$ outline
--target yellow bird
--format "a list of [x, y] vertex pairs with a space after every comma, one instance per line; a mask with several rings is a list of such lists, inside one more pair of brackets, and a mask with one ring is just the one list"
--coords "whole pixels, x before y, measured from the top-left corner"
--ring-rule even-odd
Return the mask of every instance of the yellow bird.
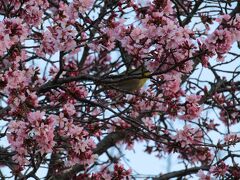
[[[144, 85], [149, 78], [145, 77], [151, 74], [149, 73], [151, 72], [144, 70], [144, 68], [140, 68], [136, 69], [132, 69], [127, 72], [128, 71], [124, 71], [124, 72], [120, 74], [120, 78], [116, 77], [110, 80], [114, 80], [115, 81], [114, 83], [110, 83], [106, 85], [103, 86], [105, 90], [106, 89], [112, 89], [122, 91], [131, 92], [131, 93], [139, 89], [144, 86]], [[135, 77], [131, 78], [131, 76], [137, 76], [139, 77]], [[128, 79], [124, 79], [124, 76], [128, 77], [126, 78]], [[102, 91], [102, 89], [98, 89], [100, 90], [96, 92]]]

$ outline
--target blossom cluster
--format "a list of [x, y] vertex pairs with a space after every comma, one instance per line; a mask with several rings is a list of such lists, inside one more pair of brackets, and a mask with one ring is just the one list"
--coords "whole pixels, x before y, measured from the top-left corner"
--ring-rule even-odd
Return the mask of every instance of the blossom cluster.
[[0, 23], [0, 37], [2, 44], [1, 42], [0, 51], [0, 55], [3, 56], [6, 52], [9, 49], [14, 45], [18, 45], [16, 44], [21, 43], [27, 38], [28, 34], [28, 29], [26, 25], [27, 24], [23, 24], [23, 20], [19, 18], [8, 18], [1, 22]]
[[210, 34], [204, 42], [208, 50], [209, 50], [214, 54], [212, 55], [216, 54], [220, 62], [224, 60], [224, 56], [231, 48], [233, 43], [237, 41], [239, 41], [240, 25], [240, 17], [238, 14], [233, 20], [230, 15], [226, 14], [225, 16], [224, 14], [221, 18], [217, 19], [220, 24], [220, 25], [214, 32]]
[[[26, 159], [26, 156], [33, 155], [40, 153], [41, 156], [54, 151], [59, 152], [63, 151], [62, 146], [66, 146], [68, 150], [66, 156], [67, 161], [65, 163], [66, 166], [72, 166], [76, 164], [81, 164], [88, 165], [94, 162], [96, 156], [92, 154], [92, 149], [95, 148], [95, 143], [92, 139], [88, 137], [88, 132], [81, 127], [74, 125], [72, 121], [68, 119], [62, 114], [58, 116], [54, 115], [46, 116], [44, 112], [37, 111], [35, 112], [30, 112], [27, 117], [27, 119], [24, 119], [15, 121], [11, 121], [8, 127], [9, 129], [8, 140], [11, 145], [12, 149], [18, 153], [13, 157], [16, 162], [21, 166], [29, 164], [28, 159]], [[59, 138], [63, 139], [61, 143], [55, 141]]]
[[94, 173], [90, 175], [86, 174], [81, 174], [76, 177], [76, 179], [85, 179], [89, 178], [99, 180], [103, 179], [110, 180], [114, 178], [115, 179], [120, 179], [124, 180], [131, 179], [131, 169], [126, 170], [123, 165], [119, 163], [115, 163], [113, 166], [113, 169], [107, 167], [103, 167], [102, 166], [101, 171], [97, 172], [99, 173]]

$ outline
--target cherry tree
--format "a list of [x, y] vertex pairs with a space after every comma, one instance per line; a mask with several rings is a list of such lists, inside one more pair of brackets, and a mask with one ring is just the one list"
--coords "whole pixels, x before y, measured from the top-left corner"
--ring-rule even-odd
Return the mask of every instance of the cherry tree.
[[[239, 150], [240, 135], [238, 130], [240, 117], [240, 77], [239, 55], [240, 25], [240, 2], [233, 0], [222, 1], [218, 0], [147, 0], [143, 1], [133, 0], [5, 0], [0, 2], [0, 99], [0, 133], [1, 143], [0, 150], [1, 180], [10, 176], [16, 179], [40, 179], [38, 172], [44, 170], [46, 179], [135, 179], [140, 176], [124, 163], [125, 150], [134, 151], [136, 143], [142, 142], [146, 153], [154, 156], [164, 163], [164, 158], [176, 153], [178, 163], [182, 164], [182, 169], [173, 169], [169, 172], [159, 172], [153, 176], [145, 176], [153, 179], [188, 178], [193, 177], [205, 180], [214, 178], [223, 179], [240, 179]], [[144, 87], [130, 91], [116, 86], [124, 82], [128, 85], [138, 86], [137, 82], [147, 78], [148, 80]], [[129, 70], [142, 68], [142, 72], [132, 74]], [[112, 154], [109, 150], [114, 151], [119, 155]]]

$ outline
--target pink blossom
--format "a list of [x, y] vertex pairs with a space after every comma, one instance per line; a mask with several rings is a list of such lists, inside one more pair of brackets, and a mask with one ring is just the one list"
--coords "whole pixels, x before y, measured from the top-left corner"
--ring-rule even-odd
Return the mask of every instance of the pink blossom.
[[20, 166], [23, 166], [29, 164], [29, 161], [23, 156], [25, 155], [21, 155], [17, 154], [12, 157], [13, 161], [18, 162]]
[[64, 111], [67, 112], [68, 115], [71, 116], [75, 114], [76, 112], [74, 105], [70, 103], [68, 103], [64, 105], [63, 108]]
[[40, 49], [37, 50], [37, 52], [40, 56], [44, 56], [46, 54], [44, 53], [50, 54], [50, 55], [55, 53], [58, 51], [66, 51], [71, 50], [76, 47], [76, 43], [74, 39], [74, 36], [75, 38], [77, 32], [69, 26], [65, 27], [66, 26], [61, 27], [57, 26], [53, 28], [51, 27], [50, 26], [48, 30], [44, 32], [43, 37], [42, 44], [40, 48]]
[[203, 170], [199, 170], [197, 174], [197, 175], [199, 178], [199, 180], [211, 180], [211, 178], [208, 172], [206, 175]]
[[43, 118], [45, 114], [45, 112], [35, 111], [37, 112], [30, 112], [28, 115], [28, 121], [33, 124], [34, 124], [38, 121], [42, 121]]
[[40, 125], [42, 126], [38, 129], [36, 129], [36, 136], [34, 138], [38, 144], [39, 150], [41, 154], [47, 153], [51, 153], [55, 144], [54, 137], [54, 124], [46, 124], [44, 125]]
[[178, 90], [179, 92], [180, 86], [180, 81], [181, 83], [180, 77], [166, 74], [165, 76], [164, 74], [164, 80], [166, 81], [162, 86], [163, 92], [164, 90], [164, 95], [167, 96], [171, 96], [172, 94], [176, 94], [177, 92]]
[[193, 128], [188, 125], [184, 126], [183, 130], [177, 130], [176, 133], [178, 133], [174, 136], [171, 137], [175, 140], [175, 141], [180, 143], [181, 147], [185, 147], [189, 145], [198, 144], [200, 144], [202, 140], [203, 135], [201, 130], [199, 129]]
[[128, 179], [129, 178], [132, 171], [130, 170], [132, 169], [125, 170], [125, 169], [122, 164], [114, 164], [114, 171], [112, 176], [116, 178], [117, 179], [126, 179], [124, 178]]
[[227, 166], [222, 160], [220, 163], [216, 165], [211, 167], [210, 170], [211, 174], [212, 174], [217, 177], [222, 176], [222, 177], [227, 173], [229, 166], [228, 168], [228, 164]]
[[21, 89], [29, 85], [31, 82], [32, 73], [30, 69], [28, 70], [30, 71], [21, 71], [17, 70], [15, 71], [11, 69], [6, 73], [5, 77], [7, 80], [7, 86], [5, 87], [5, 91], [9, 92], [12, 89]]
[[154, 124], [151, 118], [147, 117], [145, 118], [142, 119], [142, 120], [146, 127], [149, 127], [147, 128], [152, 129], [154, 126]]
[[40, 8], [39, 6], [30, 5], [26, 5], [25, 10], [22, 14], [21, 16], [27, 24], [32, 25], [37, 27], [38, 26], [39, 26], [42, 21], [43, 12]]
[[224, 140], [226, 144], [230, 145], [234, 145], [238, 142], [240, 141], [240, 134], [234, 133], [230, 133], [232, 134], [228, 134], [224, 136]]
[[28, 162], [25, 156], [27, 153], [27, 151], [24, 146], [25, 146], [24, 141], [27, 137], [27, 123], [26, 123], [22, 121], [11, 121], [8, 126], [8, 132], [7, 137], [12, 149], [18, 153], [14, 156], [14, 158], [20, 165], [21, 166]]
[[206, 44], [208, 48], [209, 49], [214, 50], [217, 54], [219, 59], [222, 60], [224, 54], [228, 52], [231, 48], [233, 41], [233, 37], [230, 31], [226, 29], [221, 29], [219, 30], [217, 29], [210, 35], [209, 36], [206, 40]]
[[12, 43], [13, 44], [19, 42], [23, 42], [27, 37], [28, 33], [28, 29], [24, 23], [23, 25], [22, 19], [18, 18], [13, 18], [9, 19], [5, 19], [2, 23], [4, 24], [4, 32], [9, 35], [10, 40]]
[[70, 8], [72, 5], [72, 9], [74, 12], [74, 8], [75, 9], [80, 12], [83, 13], [84, 13], [88, 10], [90, 10], [94, 2], [94, 0], [72, 0], [74, 1], [70, 4]]
[[191, 95], [186, 97], [185, 114], [180, 116], [179, 117], [186, 120], [191, 120], [199, 117], [202, 110], [202, 108], [203, 107], [199, 106], [198, 102], [201, 98], [201, 96]]
[[129, 128], [132, 126], [130, 124], [120, 118], [116, 118], [114, 119], [113, 119], [111, 124], [112, 124], [114, 125], [109, 125], [109, 130], [114, 132], [115, 130], [121, 128], [119, 129], [123, 128], [124, 129]]

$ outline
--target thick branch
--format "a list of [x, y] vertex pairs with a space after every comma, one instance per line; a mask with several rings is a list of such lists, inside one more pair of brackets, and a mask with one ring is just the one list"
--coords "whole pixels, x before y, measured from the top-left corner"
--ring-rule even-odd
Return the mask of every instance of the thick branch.
[[196, 173], [200, 170], [209, 170], [210, 167], [208, 166], [200, 166], [202, 167], [197, 167], [189, 168], [184, 170], [174, 171], [160, 176], [156, 178], [153, 178], [153, 180], [168, 180], [172, 178], [181, 177], [185, 177], [183, 176], [189, 175], [195, 173]]

